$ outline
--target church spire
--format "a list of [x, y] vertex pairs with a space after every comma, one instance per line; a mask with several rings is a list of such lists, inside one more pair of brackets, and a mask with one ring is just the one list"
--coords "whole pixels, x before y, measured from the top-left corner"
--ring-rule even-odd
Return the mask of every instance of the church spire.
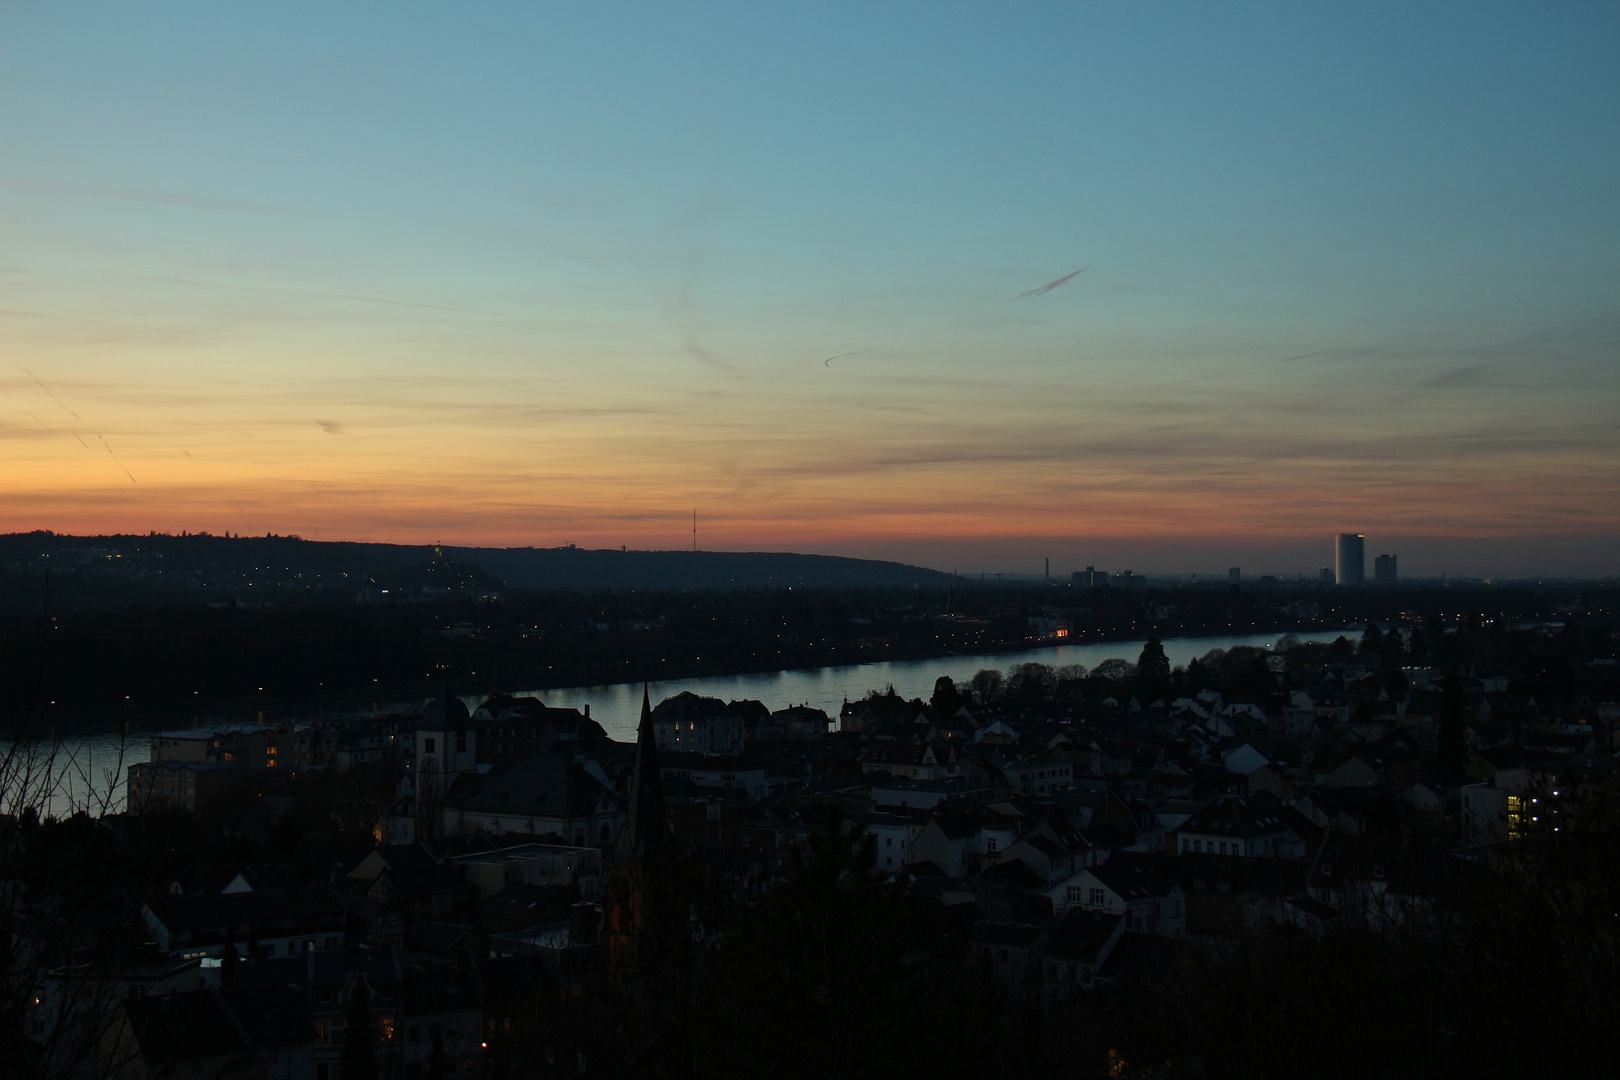
[[648, 689], [644, 683], [644, 694], [629, 796], [626, 824], [615, 853], [645, 863], [661, 858], [666, 847], [667, 833], [666, 815]]

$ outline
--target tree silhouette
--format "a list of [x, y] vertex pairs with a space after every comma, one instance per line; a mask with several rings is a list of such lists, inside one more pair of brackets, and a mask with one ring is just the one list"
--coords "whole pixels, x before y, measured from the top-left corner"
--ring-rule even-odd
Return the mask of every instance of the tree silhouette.
[[342, 1055], [342, 1076], [347, 1080], [377, 1080], [379, 1074], [375, 1043], [375, 1027], [367, 986], [364, 979], [357, 979], [351, 990], [349, 1003], [345, 1018], [345, 1040]]
[[981, 705], [989, 704], [1001, 696], [1004, 682], [1001, 672], [986, 667], [975, 674], [969, 684], [975, 701]]
[[1461, 677], [1454, 666], [1446, 674], [1437, 720], [1436, 772], [1438, 777], [1448, 780], [1463, 776], [1466, 759], [1466, 750], [1463, 691]]
[[1012, 666], [1005, 683], [1005, 695], [1015, 701], [1034, 702], [1051, 697], [1056, 688], [1056, 676], [1050, 666], [1035, 661]]
[[821, 828], [810, 833], [805, 851], [790, 851], [788, 880], [767, 894], [741, 926], [725, 955], [724, 983], [736, 996], [732, 1007], [752, 1015], [742, 1039], [755, 1044], [735, 1046], [742, 1056], [766, 1061], [780, 1054], [788, 1075], [840, 1076], [879, 1066], [887, 1022], [893, 1019], [907, 919], [904, 886], [882, 883], [876, 869], [876, 839], [864, 830], [850, 827], [835, 805]]
[[1151, 699], [1161, 695], [1169, 688], [1171, 670], [1169, 662], [1159, 638], [1152, 636], [1146, 642], [1137, 661], [1136, 673], [1140, 691], [1145, 698]]

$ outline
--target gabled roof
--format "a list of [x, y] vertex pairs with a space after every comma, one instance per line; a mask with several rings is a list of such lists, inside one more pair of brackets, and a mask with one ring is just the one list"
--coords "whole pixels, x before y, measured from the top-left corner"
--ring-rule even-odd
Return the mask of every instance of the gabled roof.
[[1022, 948], [1030, 948], [1042, 936], [1040, 927], [1019, 924], [997, 923], [986, 922], [980, 924], [976, 944]]
[[1022, 838], [1021, 842], [1026, 844], [1052, 859], [1067, 857], [1068, 853], [1064, 847], [1049, 837], [1040, 835], [1033, 835]]
[[1222, 797], [1193, 815], [1175, 830], [1179, 833], [1226, 836], [1244, 839], [1285, 833], [1295, 827], [1297, 815], [1290, 812], [1266, 792], [1254, 795]]
[[583, 816], [593, 812], [603, 799], [617, 800], [614, 794], [577, 763], [569, 752], [538, 752], [512, 758], [495, 765], [488, 773], [459, 775], [443, 799], [444, 806], [467, 811], [560, 817]]
[[1002, 859], [991, 863], [980, 872], [979, 877], [1032, 891], [1038, 891], [1046, 889], [1049, 883], [1020, 859]]
[[1222, 886], [1236, 894], [1259, 894], [1286, 898], [1305, 894], [1312, 864], [1305, 860], [1222, 856], [1198, 853], [1185, 853], [1166, 857], [1154, 865], [1155, 870], [1189, 890], [1199, 892], [1217, 890]]
[[235, 1022], [219, 993], [212, 990], [199, 991], [131, 998], [123, 1006], [146, 1066], [155, 1072], [174, 1063], [246, 1054], [251, 1051], [246, 1035]]
[[243, 935], [255, 923], [282, 924], [314, 916], [340, 916], [345, 909], [331, 888], [325, 885], [314, 885], [272, 892], [246, 892], [210, 895], [185, 895], [163, 894], [151, 898], [145, 905], [156, 919], [172, 932], [179, 929], [220, 928], [236, 926]]
[[1111, 913], [1076, 909], [1070, 910], [1054, 929], [1045, 948], [1045, 955], [1052, 959], [1097, 966], [1121, 933], [1127, 916], [1125, 912]]
[[689, 691], [685, 691], [664, 700], [651, 710], [652, 721], [692, 722], [711, 719], [724, 715], [729, 711], [727, 703], [717, 698], [701, 696]]
[[314, 1044], [314, 1028], [306, 992], [287, 986], [272, 985], [224, 991], [221, 996], [251, 1045], [258, 1049], [277, 1049]]
[[402, 980], [402, 970], [392, 951], [361, 949], [308, 953], [297, 957], [267, 958], [239, 964], [235, 971], [233, 993], [252, 988], [295, 985], [307, 991], [312, 987], [341, 987], [357, 976], [364, 976], [373, 987]]
[[1164, 897], [1170, 892], [1170, 884], [1144, 869], [1127, 865], [1106, 864], [1089, 869], [1089, 873], [1106, 887], [1127, 902]]
[[470, 722], [470, 714], [465, 704], [458, 698], [452, 694], [448, 679], [446, 678], [441, 696], [426, 706], [417, 725], [419, 730], [442, 732], [465, 729]]

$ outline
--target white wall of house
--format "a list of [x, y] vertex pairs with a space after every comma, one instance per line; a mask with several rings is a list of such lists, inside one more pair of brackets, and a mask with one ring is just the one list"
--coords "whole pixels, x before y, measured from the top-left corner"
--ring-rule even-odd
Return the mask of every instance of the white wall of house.
[[1127, 915], [1127, 930], [1173, 937], [1186, 936], [1185, 893], [1178, 885], [1171, 885], [1163, 895], [1127, 901], [1105, 884], [1088, 868], [1065, 880], [1046, 892], [1053, 902], [1055, 912], [1060, 914], [1074, 908]]

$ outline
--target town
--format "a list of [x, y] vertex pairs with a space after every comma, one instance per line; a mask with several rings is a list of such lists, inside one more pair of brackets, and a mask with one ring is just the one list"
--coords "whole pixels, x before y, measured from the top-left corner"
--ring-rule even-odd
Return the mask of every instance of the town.
[[133, 3], [6, 3], [0, 18], [0, 1080], [1512, 1080], [1614, 1076], [1620, 958], [1620, 3], [691, 4]]
[[[1533, 622], [1434, 615], [1370, 623], [1334, 641], [1216, 650], [1173, 669], [1156, 637], [1137, 655], [1079, 669], [1015, 662], [911, 700], [882, 687], [838, 710], [683, 694], [645, 702], [635, 741], [615, 741], [583, 710], [506, 693], [465, 701], [445, 669], [431, 699], [341, 717], [157, 730], [123, 770], [121, 800], [46, 817], [51, 745], [14, 741], [6, 758], [6, 916], [13, 948], [7, 1023], [15, 1075], [347, 1077], [746, 1075], [790, 1043], [804, 1075], [928, 1075], [1037, 1069], [1044, 1075], [1234, 1075], [1353, 1021], [1383, 1025], [1380, 1046], [1341, 1046], [1346, 1075], [1367, 1075], [1390, 1053], [1587, 1061], [1611, 997], [1613, 837], [1620, 699], [1615, 631], [1607, 619]], [[1450, 1036], [1409, 1013], [1419, 999], [1450, 1016]], [[1268, 1002], [1264, 1047], [1250, 1025], [1256, 995]], [[1462, 1036], [1501, 1019], [1496, 1043]], [[1514, 995], [1531, 974], [1540, 979], [1532, 1004]]]

